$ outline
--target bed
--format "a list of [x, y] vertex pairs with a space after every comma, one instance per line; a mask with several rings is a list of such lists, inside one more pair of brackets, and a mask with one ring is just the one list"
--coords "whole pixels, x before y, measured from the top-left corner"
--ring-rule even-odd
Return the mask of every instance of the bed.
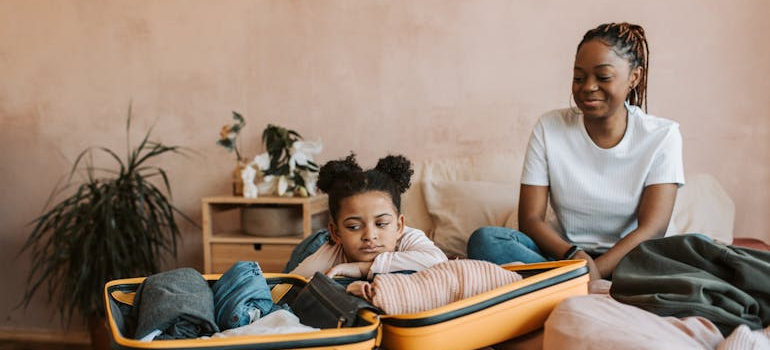
[[[517, 228], [517, 207], [519, 183], [523, 155], [514, 152], [423, 161], [416, 164], [412, 187], [403, 197], [402, 204], [408, 225], [424, 230], [450, 257], [464, 257], [467, 238], [476, 228], [490, 225]], [[607, 295], [611, 282], [600, 280], [591, 282], [589, 296], [571, 298], [559, 304], [549, 317], [543, 329], [507, 342], [496, 347], [510, 350], [517, 349], [715, 349], [743, 349], [752, 344], [766, 345], [770, 349], [769, 329], [753, 331], [738, 328], [735, 337], [723, 337], [708, 320], [696, 317], [681, 319], [660, 317], [635, 307], [617, 302]], [[679, 190], [667, 236], [691, 232], [704, 234], [721, 243], [743, 245], [751, 248], [770, 250], [770, 246], [757, 239], [732, 237], [735, 208], [731, 199], [713, 176], [703, 173], [687, 173], [686, 179], [687, 184]], [[554, 214], [549, 210], [547, 218], [554, 221]]]

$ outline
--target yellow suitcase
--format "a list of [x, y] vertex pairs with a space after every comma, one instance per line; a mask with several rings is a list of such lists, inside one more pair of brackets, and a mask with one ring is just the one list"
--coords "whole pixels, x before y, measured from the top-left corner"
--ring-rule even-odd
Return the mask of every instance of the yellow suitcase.
[[[233, 350], [267, 350], [290, 349], [317, 350], [325, 349], [348, 350], [369, 350], [377, 348], [379, 344], [380, 327], [379, 316], [367, 309], [360, 314], [360, 324], [354, 327], [335, 329], [324, 329], [314, 332], [287, 334], [243, 336], [224, 338], [171, 340], [159, 340], [144, 342], [126, 337], [121, 326], [123, 317], [133, 304], [134, 293], [145, 278], [144, 277], [110, 281], [105, 286], [105, 302], [112, 349], [161, 349], [165, 350], [188, 349]], [[300, 276], [286, 274], [266, 273], [265, 277], [272, 291], [274, 303], [290, 303], [309, 280]], [[211, 284], [220, 278], [221, 273], [203, 276]]]
[[389, 350], [417, 350], [430, 349], [453, 350], [467, 350], [476, 349], [496, 344], [541, 328], [552, 310], [559, 302], [567, 297], [587, 294], [588, 270], [584, 260], [567, 260], [541, 263], [503, 266], [508, 270], [518, 272], [525, 277], [520, 281], [459, 301], [431, 310], [419, 313], [381, 316], [382, 330], [382, 348]]

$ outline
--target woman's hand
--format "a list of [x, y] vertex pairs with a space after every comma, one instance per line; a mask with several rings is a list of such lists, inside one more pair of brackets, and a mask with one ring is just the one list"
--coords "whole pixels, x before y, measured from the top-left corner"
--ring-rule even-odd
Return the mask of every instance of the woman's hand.
[[657, 184], [648, 186], [643, 190], [639, 208], [637, 228], [621, 239], [611, 248], [596, 259], [595, 264], [599, 268], [602, 278], [610, 278], [614, 270], [623, 257], [639, 244], [649, 239], [663, 237], [667, 229], [672, 213], [678, 188], [676, 184]]
[[584, 251], [580, 250], [574, 255], [573, 259], [581, 259], [586, 260], [587, 266], [589, 269], [589, 280], [594, 281], [592, 280], [597, 280], [602, 278], [602, 274], [596, 265], [592, 257]]
[[326, 275], [330, 277], [338, 276], [342, 276], [354, 278], [360, 278], [368, 276], [368, 274], [372, 264], [371, 262], [356, 262], [352, 263], [345, 263], [336, 265], [326, 272]]

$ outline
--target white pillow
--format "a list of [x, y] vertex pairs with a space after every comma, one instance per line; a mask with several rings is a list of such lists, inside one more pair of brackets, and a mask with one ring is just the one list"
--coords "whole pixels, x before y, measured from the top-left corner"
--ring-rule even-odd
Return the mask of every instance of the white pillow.
[[688, 175], [686, 184], [678, 190], [676, 200], [668, 230], [666, 236], [683, 233], [699, 233], [707, 235], [717, 241], [727, 244], [731, 244], [733, 240], [733, 229], [735, 213], [735, 205], [727, 193], [712, 175], [700, 173], [702, 174]]
[[445, 252], [449, 257], [467, 257], [466, 251], [467, 241], [472, 232], [483, 226], [504, 226], [511, 215], [515, 216], [518, 199], [519, 186], [512, 184], [477, 181], [430, 181], [423, 184], [423, 190], [427, 208], [433, 222], [434, 231], [433, 239], [437, 246]]

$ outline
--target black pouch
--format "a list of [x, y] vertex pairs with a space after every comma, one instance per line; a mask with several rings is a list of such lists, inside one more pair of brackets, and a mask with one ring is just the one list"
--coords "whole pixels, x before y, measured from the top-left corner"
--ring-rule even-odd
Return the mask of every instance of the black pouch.
[[299, 293], [291, 304], [291, 309], [304, 325], [319, 328], [338, 328], [355, 326], [359, 311], [366, 309], [381, 313], [379, 309], [363, 299], [347, 293], [344, 287], [331, 278], [320, 272], [316, 272], [310, 281]]

